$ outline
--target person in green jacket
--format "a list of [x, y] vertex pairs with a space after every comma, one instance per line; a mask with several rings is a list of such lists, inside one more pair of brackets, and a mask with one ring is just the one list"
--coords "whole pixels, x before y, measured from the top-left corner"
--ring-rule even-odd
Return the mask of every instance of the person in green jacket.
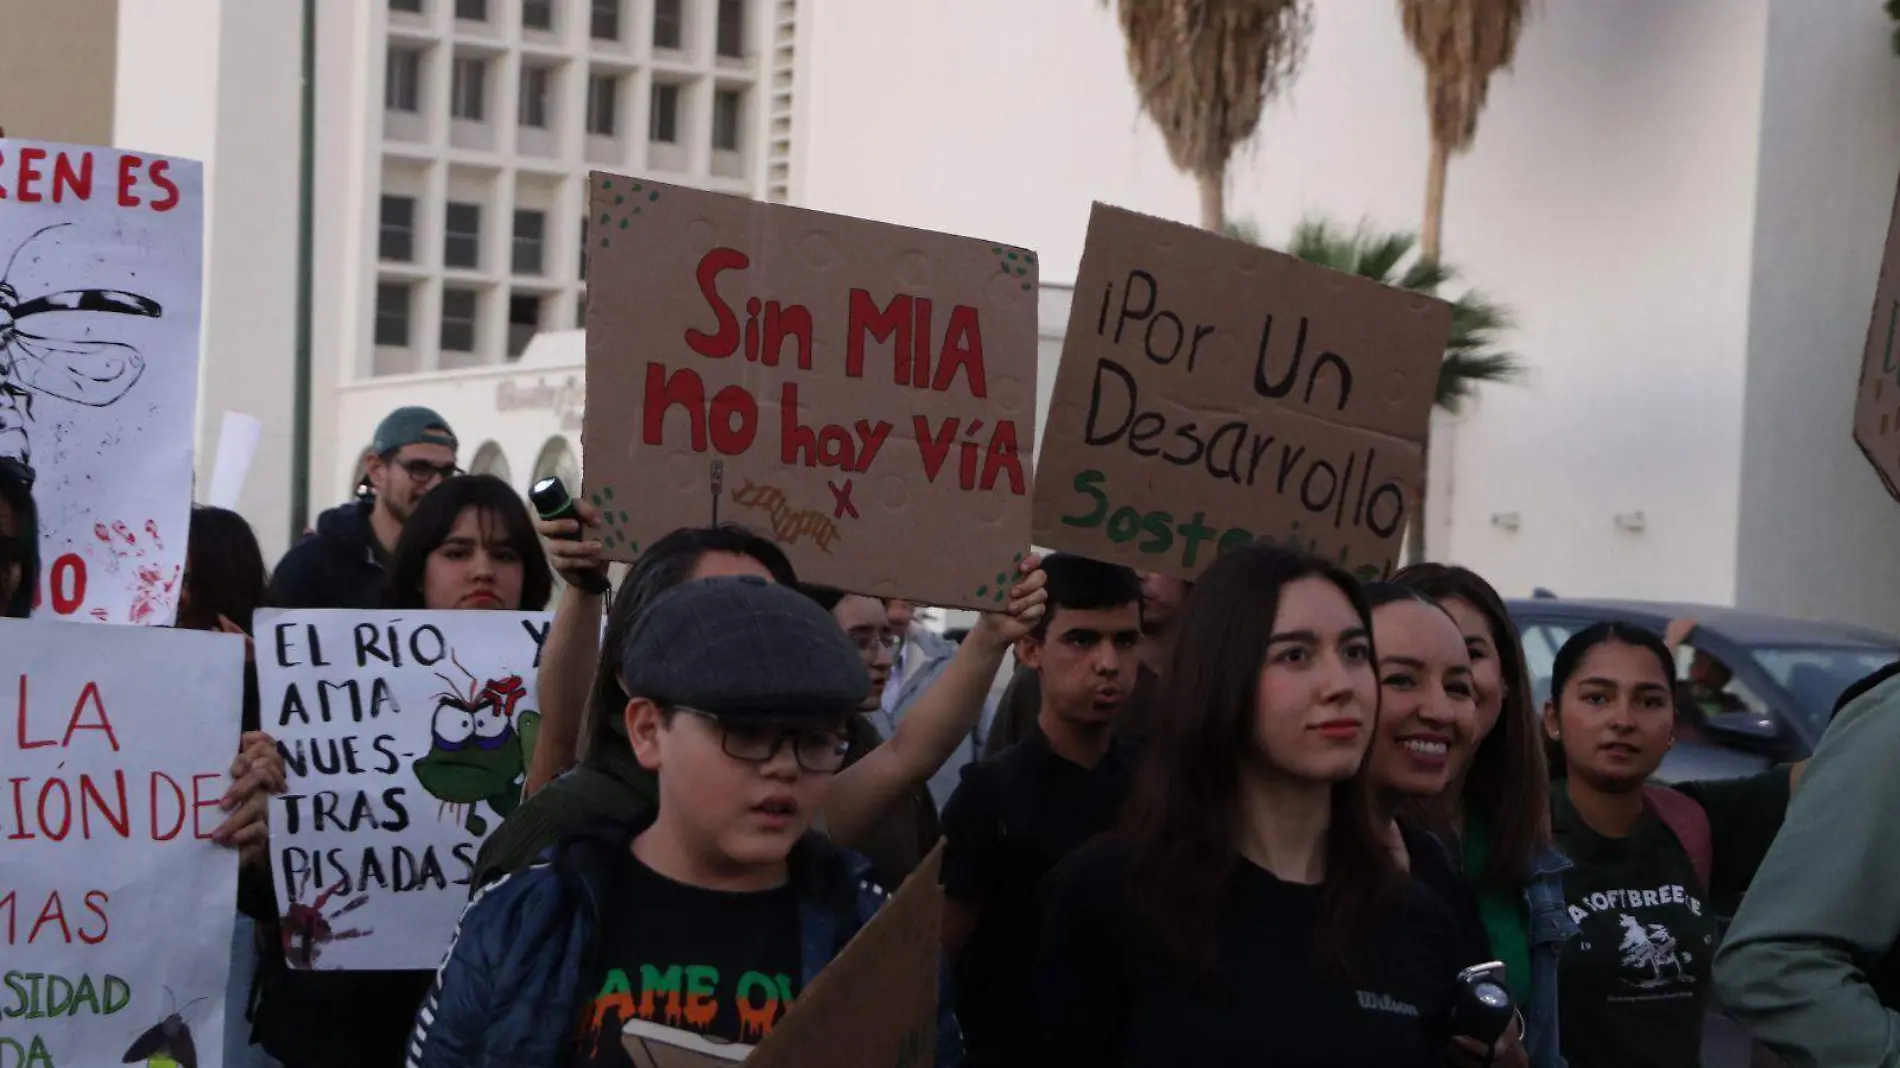
[[1812, 759], [1778, 834], [1715, 959], [1715, 980], [1723, 1004], [1734, 1017], [1795, 1068], [1900, 1066], [1900, 963], [1892, 953], [1900, 941], [1900, 789], [1900, 665], [1894, 665], [1849, 689]]

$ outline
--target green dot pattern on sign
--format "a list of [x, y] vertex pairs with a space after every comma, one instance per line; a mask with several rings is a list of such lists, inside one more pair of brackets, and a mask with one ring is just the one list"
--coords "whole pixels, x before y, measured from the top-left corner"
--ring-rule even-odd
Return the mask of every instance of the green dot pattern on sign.
[[[621, 209], [617, 229], [626, 230], [630, 227], [630, 215], [642, 215], [644, 205], [634, 204], [629, 207], [627, 203], [629, 194], [616, 193], [613, 198], [613, 204]], [[657, 201], [660, 196], [659, 190], [645, 190], [643, 183], [633, 182], [630, 186], [631, 194], [646, 192], [646, 202], [651, 203]], [[604, 227], [613, 227], [616, 220], [613, 211], [602, 211], [599, 223]], [[600, 247], [611, 247], [611, 237], [603, 235], [600, 239]], [[612, 190], [614, 186], [612, 180], [604, 180], [601, 186], [602, 190]]]
[[[1004, 603], [1009, 589], [1010, 574], [1014, 567], [998, 573], [992, 582], [978, 587], [975, 594], [976, 599], [990, 601], [999, 605]], [[1013, 557], [1012, 565], [1020, 565], [1025, 555], [1018, 553]]]
[[[1036, 254], [1026, 251], [1014, 251], [1001, 246], [992, 246], [992, 254], [999, 256], [999, 265], [1005, 277], [1026, 278], [1030, 269], [1036, 266]], [[1028, 291], [1033, 287], [1024, 280], [1020, 285], [1021, 290]]]

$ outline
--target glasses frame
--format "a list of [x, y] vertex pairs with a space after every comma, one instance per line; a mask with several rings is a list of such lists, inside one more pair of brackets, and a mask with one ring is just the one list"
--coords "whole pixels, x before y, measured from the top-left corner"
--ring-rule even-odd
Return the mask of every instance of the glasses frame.
[[[399, 462], [391, 461], [392, 465], [403, 471], [415, 483], [420, 484], [439, 479], [445, 481], [465, 473], [457, 464], [435, 465], [420, 459]], [[423, 474], [416, 473], [418, 468], [425, 469]]]
[[[774, 759], [790, 740], [794, 760], [802, 770], [817, 774], [834, 774], [842, 770], [849, 761], [852, 746], [849, 734], [842, 730], [814, 727], [795, 727], [778, 725], [778, 733], [769, 750], [762, 756], [745, 755], [733, 751], [732, 730], [719, 715], [686, 706], [673, 705], [671, 711], [690, 715], [708, 722], [719, 732], [722, 750], [727, 757], [749, 764], [764, 765]], [[831, 736], [836, 739], [837, 763], [835, 767], [815, 767], [807, 762], [796, 739], [799, 735], [822, 734]]]

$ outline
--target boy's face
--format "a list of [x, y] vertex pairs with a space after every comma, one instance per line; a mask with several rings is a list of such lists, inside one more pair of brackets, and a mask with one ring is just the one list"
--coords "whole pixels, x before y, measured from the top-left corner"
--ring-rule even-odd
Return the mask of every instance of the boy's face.
[[[658, 774], [660, 809], [708, 864], [738, 871], [782, 863], [821, 810], [836, 773], [810, 770], [800, 764], [794, 749], [803, 744], [809, 764], [831, 736], [841, 741], [846, 717], [823, 728], [736, 724], [728, 728], [709, 716], [680, 710], [667, 717], [653, 703], [637, 698], [627, 708], [629, 735], [640, 763]], [[775, 752], [761, 763], [741, 759], [730, 752], [757, 754], [783, 737]]]

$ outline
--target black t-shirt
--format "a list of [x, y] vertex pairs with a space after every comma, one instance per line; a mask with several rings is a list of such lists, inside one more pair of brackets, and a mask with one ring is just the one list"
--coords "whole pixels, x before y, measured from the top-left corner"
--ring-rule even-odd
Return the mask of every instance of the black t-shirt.
[[1046, 1032], [1046, 1065], [1105, 1068], [1163, 1065], [1310, 1068], [1443, 1068], [1449, 1043], [1447, 1020], [1457, 973], [1465, 964], [1449, 909], [1418, 881], [1408, 879], [1401, 898], [1376, 929], [1367, 973], [1356, 983], [1322, 972], [1313, 961], [1313, 925], [1321, 888], [1284, 882], [1242, 859], [1216, 930], [1216, 975], [1202, 975], [1143, 949], [1125, 905], [1126, 844], [1106, 839], [1082, 849], [1051, 876], [1036, 981]]
[[1646, 811], [1628, 836], [1616, 839], [1600, 835], [1583, 823], [1560, 783], [1553, 792], [1552, 813], [1555, 842], [1574, 864], [1564, 875], [1565, 900], [1581, 931], [1563, 950], [1560, 963], [1560, 1028], [1564, 1056], [1573, 1068], [1695, 1068], [1700, 1062], [1702, 1023], [1709, 992], [1717, 925], [1691, 861], [1672, 831], [1653, 811]]
[[635, 858], [630, 849], [623, 852], [603, 921], [594, 973], [584, 978], [582, 990], [591, 995], [571, 1065], [627, 1067], [635, 1063], [623, 1046], [623, 1025], [634, 1020], [726, 1042], [755, 1044], [763, 1039], [797, 996], [801, 964], [796, 892], [791, 886], [760, 892], [721, 892], [684, 885], [661, 876]]
[[1450, 916], [1460, 969], [1491, 960], [1491, 948], [1474, 889], [1456, 868], [1453, 854], [1444, 843], [1429, 833], [1401, 824], [1401, 831], [1411, 862], [1410, 876], [1430, 890], [1446, 905]]
[[976, 926], [955, 967], [956, 1009], [973, 1065], [1034, 1063], [1035, 1018], [1032, 979], [1043, 878], [1063, 859], [1094, 836], [1114, 827], [1127, 791], [1132, 762], [1131, 746], [1118, 739], [1096, 765], [1088, 769], [1059, 757], [1039, 732], [998, 756], [967, 767], [942, 816], [946, 844], [941, 875], [947, 897], [978, 912]]

